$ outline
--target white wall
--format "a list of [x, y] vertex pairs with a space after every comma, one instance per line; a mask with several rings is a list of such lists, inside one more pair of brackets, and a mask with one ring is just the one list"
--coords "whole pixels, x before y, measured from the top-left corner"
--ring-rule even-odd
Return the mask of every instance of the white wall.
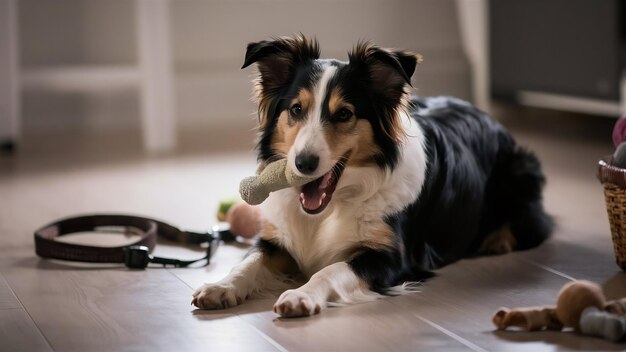
[[[302, 33], [319, 38], [323, 56], [346, 59], [348, 50], [360, 39], [369, 39], [382, 46], [408, 49], [424, 54], [425, 60], [418, 68], [413, 82], [420, 95], [449, 94], [469, 99], [469, 68], [462, 51], [454, 0], [345, 0], [335, 1], [269, 0], [263, 1], [241, 0], [187, 0], [171, 2], [172, 34], [176, 72], [177, 122], [183, 130], [228, 123], [233, 124], [251, 125], [255, 110], [250, 100], [250, 80], [253, 69], [240, 70], [247, 43], [279, 35]], [[21, 64], [27, 67], [46, 65], [81, 63], [127, 63], [136, 61], [133, 3], [125, 0], [58, 0], [54, 1], [20, 0]], [[54, 94], [46, 92], [30, 91], [24, 95], [24, 130], [73, 129], [114, 129], [139, 127], [137, 94], [131, 91], [86, 96], [81, 94]]]

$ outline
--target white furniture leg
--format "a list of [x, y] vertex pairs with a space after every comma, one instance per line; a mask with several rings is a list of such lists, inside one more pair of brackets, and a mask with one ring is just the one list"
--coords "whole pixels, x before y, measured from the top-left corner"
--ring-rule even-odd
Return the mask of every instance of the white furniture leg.
[[488, 37], [489, 31], [488, 4], [488, 0], [456, 0], [460, 31], [463, 45], [471, 66], [474, 103], [481, 109], [488, 112], [490, 107], [489, 76], [489, 46]]
[[141, 74], [140, 92], [143, 136], [145, 149], [153, 153], [165, 152], [173, 149], [176, 144], [175, 104], [173, 94], [173, 78], [172, 55], [170, 43], [170, 31], [169, 0], [137, 0], [136, 4], [139, 66]]
[[19, 71], [18, 34], [17, 19], [17, 0], [0, 0], [0, 144], [6, 147], [11, 146], [18, 141], [20, 134], [20, 116]]

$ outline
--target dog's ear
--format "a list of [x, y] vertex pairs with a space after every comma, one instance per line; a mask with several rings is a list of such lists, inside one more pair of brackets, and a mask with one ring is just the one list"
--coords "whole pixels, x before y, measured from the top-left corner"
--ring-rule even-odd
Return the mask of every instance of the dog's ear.
[[298, 65], [303, 64], [319, 58], [320, 54], [318, 43], [316, 39], [310, 40], [301, 35], [291, 38], [286, 37], [275, 39], [271, 41], [262, 41], [248, 44], [242, 69], [247, 67], [254, 63], [257, 63], [261, 77], [261, 85], [263, 89], [272, 89], [285, 83]]
[[377, 47], [367, 42], [360, 42], [349, 54], [349, 63], [357, 70], [363, 70], [367, 72], [371, 88], [383, 94], [388, 98], [395, 101], [399, 100], [404, 95], [405, 89], [405, 85], [411, 85], [411, 77], [415, 71], [416, 65], [422, 60], [421, 55], [403, 51], [395, 51]]
[[422, 55], [404, 51], [393, 51], [393, 54], [397, 59], [401, 66], [408, 84], [411, 85], [411, 78], [413, 75], [417, 65], [419, 63], [423, 60]]
[[413, 53], [383, 49], [366, 42], [360, 42], [349, 54], [349, 64], [359, 77], [366, 77], [364, 82], [374, 94], [371, 98], [376, 100], [376, 104], [381, 113], [378, 120], [383, 131], [394, 143], [400, 143], [405, 135], [401, 123], [396, 111], [401, 107], [408, 92], [406, 88], [411, 85], [411, 78], [417, 65], [421, 60], [421, 56]]

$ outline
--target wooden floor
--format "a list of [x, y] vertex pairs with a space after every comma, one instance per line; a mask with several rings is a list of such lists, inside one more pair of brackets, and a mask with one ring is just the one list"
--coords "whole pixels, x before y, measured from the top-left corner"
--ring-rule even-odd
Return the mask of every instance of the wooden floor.
[[[421, 292], [348, 307], [328, 309], [309, 319], [280, 320], [271, 310], [273, 299], [250, 301], [236, 308], [222, 311], [200, 311], [190, 305], [192, 291], [204, 282], [220, 279], [245, 254], [246, 246], [221, 246], [211, 266], [191, 269], [171, 269], [155, 268], [144, 271], [130, 271], [118, 266], [89, 266], [42, 260], [34, 255], [32, 233], [35, 228], [60, 217], [90, 212], [126, 212], [156, 217], [190, 229], [208, 229], [214, 222], [218, 199], [235, 196], [239, 179], [254, 172], [254, 156], [246, 152], [207, 153], [186, 151], [165, 157], [151, 158], [140, 155], [134, 138], [111, 140], [41, 140], [32, 138], [15, 157], [0, 157], [0, 351], [329, 351], [333, 350], [390, 351], [501, 351], [624, 350], [626, 346], [565, 332], [496, 332], [491, 322], [492, 313], [501, 306], [523, 306], [553, 304], [559, 288], [571, 279], [586, 279], [601, 283], [611, 298], [626, 295], [626, 275], [615, 266], [601, 188], [594, 176], [597, 158], [611, 152], [610, 135], [612, 120], [523, 110], [504, 122], [522, 143], [539, 153], [547, 174], [546, 207], [556, 218], [559, 225], [552, 240], [531, 251], [461, 261], [438, 271], [438, 276], [422, 285]], [[161, 246], [158, 253], [190, 257], [200, 254], [187, 249]]]

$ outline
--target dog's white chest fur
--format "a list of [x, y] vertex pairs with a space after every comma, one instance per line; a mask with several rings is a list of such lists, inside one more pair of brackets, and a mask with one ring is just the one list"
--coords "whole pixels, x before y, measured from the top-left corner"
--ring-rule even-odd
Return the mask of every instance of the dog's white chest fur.
[[299, 200], [299, 189], [291, 188], [275, 192], [261, 205], [261, 216], [277, 228], [276, 238], [298, 263], [301, 271], [309, 277], [321, 269], [333, 263], [346, 260], [350, 254], [348, 250], [360, 242], [367, 241], [372, 232], [370, 228], [379, 224], [386, 215], [397, 213], [416, 200], [421, 190], [426, 170], [426, 157], [423, 145], [423, 134], [417, 123], [405, 115], [403, 119], [408, 138], [401, 148], [399, 163], [393, 171], [382, 169], [376, 166], [366, 167], [349, 167], [344, 171], [329, 206], [320, 215], [308, 215], [301, 208]]

